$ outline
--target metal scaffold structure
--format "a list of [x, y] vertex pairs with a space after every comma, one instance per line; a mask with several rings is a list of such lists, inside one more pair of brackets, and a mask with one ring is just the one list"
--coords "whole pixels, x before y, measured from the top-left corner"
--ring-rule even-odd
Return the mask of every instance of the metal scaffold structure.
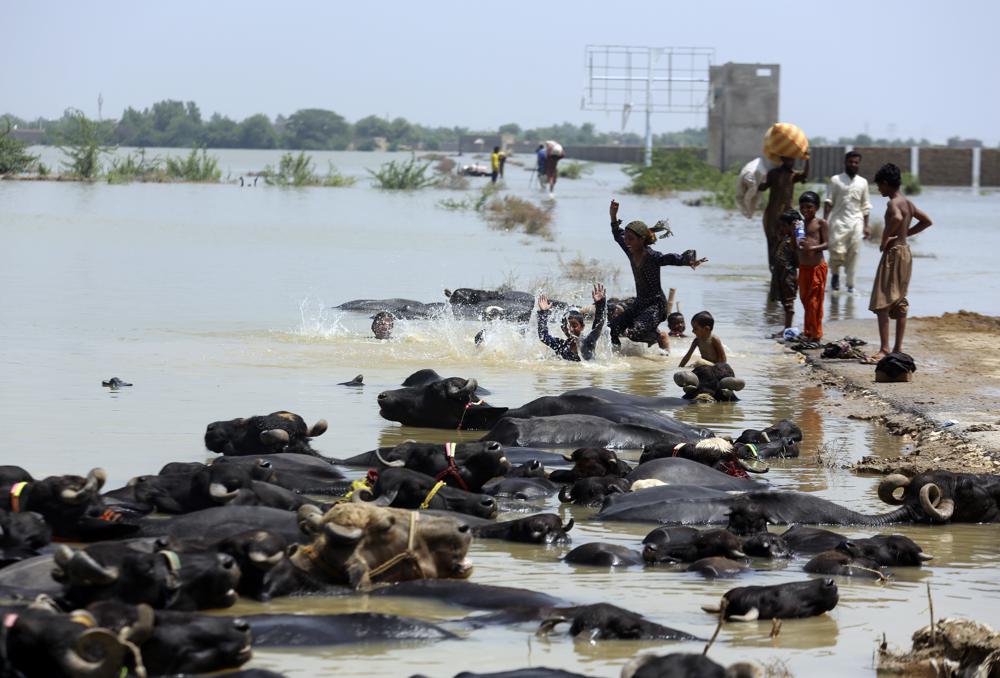
[[655, 113], [686, 113], [706, 111], [709, 106], [709, 70], [713, 63], [715, 52], [714, 48], [696, 47], [649, 47], [606, 45], [588, 45], [585, 49], [586, 84], [582, 104], [584, 110], [611, 112], [621, 112], [623, 130], [632, 111], [645, 113], [645, 165], [650, 166], [652, 158], [652, 138], [651, 115]]

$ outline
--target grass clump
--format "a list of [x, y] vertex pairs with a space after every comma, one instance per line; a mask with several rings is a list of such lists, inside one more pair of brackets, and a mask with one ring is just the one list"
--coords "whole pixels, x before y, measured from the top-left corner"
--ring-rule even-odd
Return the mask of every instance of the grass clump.
[[454, 170], [457, 164], [453, 159], [447, 157], [439, 156], [434, 166], [434, 171], [440, 174], [451, 174]]
[[689, 149], [668, 150], [653, 150], [652, 166], [630, 165], [622, 170], [633, 179], [626, 190], [632, 193], [648, 195], [664, 195], [679, 191], [698, 191], [704, 194], [688, 203], [694, 205], [711, 205], [726, 209], [736, 209], [736, 190], [738, 178], [738, 171], [722, 172], [701, 159], [696, 151]]
[[558, 176], [562, 178], [574, 180], [581, 178], [582, 176], [591, 174], [593, 170], [589, 164], [575, 161], [563, 163], [558, 167]]
[[421, 163], [413, 155], [409, 160], [405, 162], [399, 161], [391, 161], [381, 166], [377, 171], [367, 170], [374, 178], [376, 186], [384, 190], [416, 190], [435, 185], [438, 181], [435, 177], [427, 175], [431, 163]]
[[922, 186], [918, 178], [909, 172], [904, 172], [901, 177], [902, 181], [902, 192], [906, 195], [919, 195], [922, 191]]
[[12, 133], [13, 125], [9, 120], [5, 120], [4, 129], [0, 130], [0, 175], [9, 174], [18, 174], [28, 172], [39, 158], [26, 152], [27, 145], [13, 137]]
[[121, 184], [133, 181], [162, 181], [167, 178], [158, 157], [146, 158], [145, 149], [141, 149], [135, 154], [130, 153], [123, 158], [113, 158], [105, 176], [109, 184]]
[[342, 174], [337, 170], [333, 163], [329, 161], [327, 176], [319, 176], [315, 171], [312, 157], [301, 152], [297, 155], [289, 152], [282, 155], [277, 169], [269, 165], [261, 173], [268, 185], [301, 187], [308, 186], [340, 187], [353, 185], [357, 179]]
[[167, 156], [166, 161], [166, 173], [169, 178], [195, 182], [218, 182], [221, 178], [221, 171], [219, 167], [217, 158], [213, 156], [208, 156], [205, 149], [196, 147], [183, 159]]
[[68, 174], [84, 180], [93, 180], [97, 178], [101, 170], [100, 156], [110, 153], [110, 149], [101, 144], [97, 124], [89, 119], [80, 111], [71, 114], [71, 120], [68, 126], [68, 131], [62, 139], [62, 145], [58, 146], [66, 158], [62, 164]]
[[552, 235], [549, 227], [552, 219], [551, 207], [542, 208], [528, 201], [508, 195], [501, 198], [494, 198], [485, 204], [482, 210], [486, 221], [494, 228], [510, 231], [519, 228], [525, 233], [551, 239]]
[[563, 276], [572, 281], [586, 283], [596, 281], [602, 281], [608, 285], [615, 285], [620, 275], [620, 269], [616, 267], [608, 268], [596, 258], [585, 259], [582, 254], [578, 252], [575, 257], [567, 261], [558, 255], [559, 268]]

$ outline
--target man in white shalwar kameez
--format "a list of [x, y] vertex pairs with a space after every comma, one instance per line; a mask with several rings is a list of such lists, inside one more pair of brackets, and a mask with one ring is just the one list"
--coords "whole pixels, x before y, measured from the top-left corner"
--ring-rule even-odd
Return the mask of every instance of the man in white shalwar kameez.
[[831, 177], [827, 195], [824, 201], [824, 218], [829, 222], [829, 241], [831, 281], [831, 290], [839, 290], [840, 279], [839, 274], [841, 266], [845, 269], [847, 291], [853, 293], [855, 285], [855, 269], [862, 239], [869, 239], [869, 215], [871, 208], [868, 183], [859, 173], [861, 154], [851, 150], [845, 157], [845, 172]]

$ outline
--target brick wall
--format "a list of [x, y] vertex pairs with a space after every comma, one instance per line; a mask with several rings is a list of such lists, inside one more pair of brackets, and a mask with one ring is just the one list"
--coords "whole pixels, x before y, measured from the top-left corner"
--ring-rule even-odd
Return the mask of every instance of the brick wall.
[[980, 185], [983, 187], [1000, 187], [1000, 149], [984, 149], [981, 150], [981, 164]]
[[[874, 175], [883, 164], [891, 162], [899, 167], [902, 172], [911, 172], [911, 151], [909, 147], [892, 148], [870, 147], [855, 147], [854, 150], [862, 154], [860, 174], [874, 186]], [[923, 168], [921, 168], [920, 177], [923, 181]], [[925, 149], [921, 149], [921, 158]]]
[[972, 149], [946, 148], [921, 148], [919, 152], [919, 179], [922, 184], [928, 186], [972, 186]]

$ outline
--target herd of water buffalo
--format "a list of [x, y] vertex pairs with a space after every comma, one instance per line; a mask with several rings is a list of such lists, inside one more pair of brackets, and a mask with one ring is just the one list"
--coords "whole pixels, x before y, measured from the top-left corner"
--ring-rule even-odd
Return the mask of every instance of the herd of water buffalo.
[[[594, 521], [650, 522], [652, 529], [635, 549], [597, 542], [581, 544], [566, 554], [566, 562], [607, 567], [675, 567], [714, 577], [734, 576], [760, 559], [807, 557], [803, 570], [825, 576], [787, 584], [737, 587], [704, 607], [726, 620], [747, 621], [817, 616], [836, 607], [839, 598], [833, 575], [882, 578], [887, 568], [919, 566], [932, 558], [905, 536], [885, 534], [855, 540], [809, 524], [883, 526], [901, 523], [991, 522], [1000, 519], [1000, 478], [943, 472], [888, 476], [879, 484], [879, 496], [894, 508], [878, 515], [863, 514], [807, 493], [773, 490], [762, 480], [768, 458], [797, 456], [802, 432], [788, 420], [726, 440], [662, 413], [685, 402], [587, 387], [508, 408], [490, 404], [475, 379], [443, 378], [424, 369], [376, 398], [383, 417], [409, 426], [484, 432], [479, 441], [442, 444], [409, 442], [334, 461], [316, 452], [309, 441], [327, 430], [324, 420], [309, 427], [298, 414], [282, 412], [208, 424], [204, 445], [219, 455], [212, 463], [169, 463], [154, 475], [135, 477], [126, 486], [106, 491], [104, 471], [36, 479], [18, 466], [0, 466], [0, 591], [5, 599], [0, 644], [0, 676], [111, 676], [192, 674], [241, 667], [255, 648], [323, 646], [358, 642], [447, 640], [463, 629], [518, 623], [545, 634], [566, 623], [570, 635], [602, 639], [697, 639], [609, 603], [580, 605], [535, 591], [471, 583], [467, 553], [472, 539], [499, 539], [540, 545], [569, 542], [573, 521], [538, 511], [538, 502], [557, 495], [562, 502], [598, 506]], [[263, 601], [293, 595], [357, 595], [433, 598], [477, 613], [448, 626], [387, 614], [205, 616], [196, 611], [231, 607], [240, 597]], [[722, 667], [702, 656], [673, 654], [638, 658], [624, 669], [628, 676], [753, 675], [751, 666]], [[575, 675], [529, 668], [503, 676]], [[643, 449], [634, 468], [614, 450]], [[768, 531], [768, 525], [792, 525], [782, 533]], [[247, 670], [241, 675], [274, 676], [269, 671]], [[566, 456], [542, 448], [573, 449]]]

